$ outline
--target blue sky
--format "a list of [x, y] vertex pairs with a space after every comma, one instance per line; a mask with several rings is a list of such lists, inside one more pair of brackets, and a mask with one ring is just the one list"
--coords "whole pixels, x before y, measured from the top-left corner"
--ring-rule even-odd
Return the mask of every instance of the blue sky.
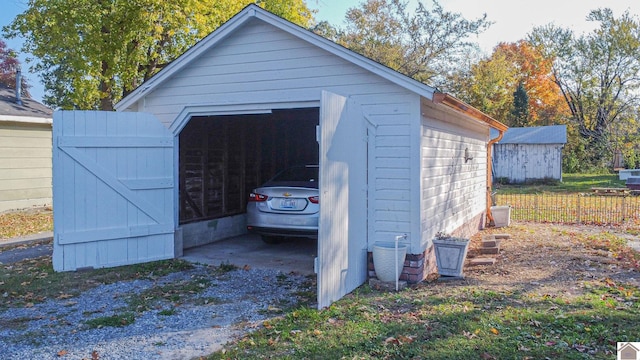
[[[513, 42], [523, 38], [533, 27], [553, 23], [560, 26], [572, 28], [575, 32], [580, 33], [591, 30], [593, 26], [586, 22], [585, 18], [590, 10], [602, 7], [610, 7], [614, 12], [615, 16], [619, 16], [623, 11], [628, 10], [633, 14], [640, 15], [640, 0], [582, 0], [576, 1], [552, 0], [438, 0], [445, 10], [460, 13], [468, 19], [480, 17], [483, 13], [487, 14], [489, 20], [495, 22], [490, 29], [475, 39], [488, 54], [499, 41]], [[334, 25], [341, 26], [347, 9], [357, 6], [362, 0], [307, 0], [308, 7], [319, 10], [316, 16], [317, 21], [326, 20]], [[0, 26], [4, 26], [11, 22], [15, 16], [26, 9], [27, 0], [0, 0]], [[33, 97], [40, 101], [44, 93], [43, 87], [37, 74], [28, 73], [28, 65], [25, 60], [28, 54], [20, 54], [20, 59], [23, 65], [23, 71], [32, 85], [31, 92]], [[20, 52], [22, 39], [5, 39], [10, 48]], [[410, 0], [410, 6], [415, 6], [418, 0]], [[423, 0], [424, 5], [431, 5], [431, 0]]]

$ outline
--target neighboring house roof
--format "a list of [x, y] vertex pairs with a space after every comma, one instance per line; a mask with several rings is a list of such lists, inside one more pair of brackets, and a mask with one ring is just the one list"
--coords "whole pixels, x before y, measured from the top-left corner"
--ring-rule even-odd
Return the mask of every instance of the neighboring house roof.
[[[510, 127], [504, 134], [503, 138], [497, 144], [567, 144], [567, 132], [566, 125], [553, 125], [551, 126], [529, 127]], [[491, 130], [491, 138], [495, 138], [497, 135], [497, 131]]]
[[258, 19], [324, 50], [334, 55], [359, 66], [395, 84], [426, 98], [454, 109], [486, 123], [491, 127], [505, 130], [506, 126], [455, 98], [449, 95], [434, 98], [435, 88], [418, 81], [346, 48], [340, 45], [267, 11], [254, 4], [250, 4], [217, 29], [204, 38], [141, 85], [117, 103], [114, 108], [118, 111], [123, 111], [141, 99], [146, 94], [152, 91], [211, 48], [230, 36], [239, 28], [253, 19]]
[[15, 95], [15, 90], [0, 85], [0, 121], [26, 122], [31, 123], [41, 123], [52, 124], [52, 110], [44, 105], [32, 99], [23, 97], [21, 98], [22, 104], [17, 103]]

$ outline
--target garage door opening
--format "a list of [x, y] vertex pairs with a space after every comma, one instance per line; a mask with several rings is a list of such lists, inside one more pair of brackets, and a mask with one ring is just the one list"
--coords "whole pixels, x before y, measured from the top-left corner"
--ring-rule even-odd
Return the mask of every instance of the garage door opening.
[[249, 193], [256, 187], [264, 183], [280, 171], [294, 165], [318, 163], [319, 151], [316, 135], [316, 127], [319, 122], [319, 108], [276, 109], [268, 114], [233, 115], [192, 117], [179, 135], [179, 220], [183, 233], [183, 248], [189, 248], [245, 233], [245, 212]]

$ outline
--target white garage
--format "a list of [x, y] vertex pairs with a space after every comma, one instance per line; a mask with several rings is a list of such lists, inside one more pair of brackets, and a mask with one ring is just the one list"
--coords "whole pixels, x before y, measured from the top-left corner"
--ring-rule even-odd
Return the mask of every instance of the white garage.
[[468, 236], [484, 226], [487, 210], [489, 128], [503, 132], [507, 127], [458, 100], [348, 50], [251, 4], [117, 104], [117, 113], [89, 112], [59, 112], [54, 115], [54, 269], [71, 270], [87, 267], [105, 267], [179, 256], [183, 249], [243, 233], [247, 190], [294, 162], [319, 162], [321, 210], [316, 263], [319, 307], [324, 307], [362, 284], [372, 270], [370, 255], [374, 242], [391, 240], [405, 233], [408, 254], [402, 278], [411, 282], [421, 282], [435, 267], [431, 243], [437, 231]]

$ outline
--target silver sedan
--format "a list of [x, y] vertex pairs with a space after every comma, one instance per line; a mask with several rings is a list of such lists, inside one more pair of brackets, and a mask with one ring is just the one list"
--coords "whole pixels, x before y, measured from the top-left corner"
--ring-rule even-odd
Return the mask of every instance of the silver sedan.
[[307, 165], [291, 167], [279, 173], [273, 178], [260, 187], [253, 190], [249, 197], [247, 208], [247, 228], [250, 232], [260, 234], [266, 243], [276, 243], [280, 237], [300, 237], [317, 238], [318, 228], [319, 206], [318, 173], [318, 165]]

